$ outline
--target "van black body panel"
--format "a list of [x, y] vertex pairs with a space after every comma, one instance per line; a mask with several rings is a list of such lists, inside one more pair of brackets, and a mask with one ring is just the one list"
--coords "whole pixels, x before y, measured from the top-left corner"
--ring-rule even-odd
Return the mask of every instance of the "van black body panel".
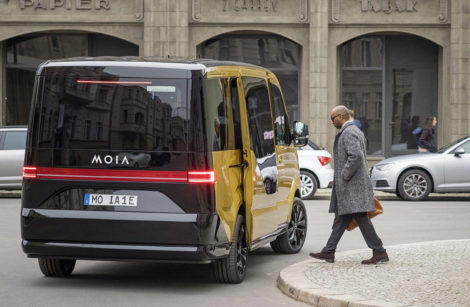
[[[24, 252], [31, 257], [71, 258], [76, 259], [140, 259], [156, 261], [181, 261], [206, 262], [228, 255], [230, 243], [216, 210], [214, 183], [181, 182], [158, 180], [138, 180], [150, 174], [174, 172], [184, 174], [194, 171], [211, 171], [213, 167], [206, 136], [203, 100], [201, 87], [206, 68], [200, 64], [111, 63], [84, 60], [75, 62], [48, 62], [38, 68], [24, 165], [38, 170], [38, 177], [23, 179], [21, 226]], [[85, 205], [85, 195], [132, 195], [138, 198], [137, 206]], [[123, 180], [111, 175], [121, 171], [129, 175]], [[47, 178], [39, 176], [39, 170], [48, 170]]]

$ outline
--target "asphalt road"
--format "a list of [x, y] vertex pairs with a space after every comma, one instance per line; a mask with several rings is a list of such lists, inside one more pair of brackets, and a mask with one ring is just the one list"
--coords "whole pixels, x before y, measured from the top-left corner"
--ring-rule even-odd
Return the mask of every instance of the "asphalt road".
[[[0, 227], [0, 306], [133, 306], [244, 306], [307, 306], [283, 295], [276, 287], [276, 279], [280, 270], [285, 267], [308, 258], [308, 252], [321, 250], [329, 235], [333, 216], [327, 213], [329, 201], [323, 200], [306, 202], [308, 213], [308, 234], [307, 241], [301, 253], [294, 255], [278, 255], [273, 253], [268, 245], [250, 254], [247, 278], [242, 284], [236, 285], [217, 284], [212, 280], [209, 267], [205, 265], [167, 265], [151, 263], [79, 261], [71, 278], [62, 279], [42, 277], [35, 259], [29, 259], [21, 252], [19, 223], [20, 199], [0, 199], [1, 218]], [[470, 200], [468, 201], [435, 201], [419, 202], [383, 201], [385, 213], [374, 219], [374, 225], [385, 246], [399, 244], [425, 241], [470, 238]], [[355, 230], [344, 235], [337, 251], [366, 248], [359, 231]]]

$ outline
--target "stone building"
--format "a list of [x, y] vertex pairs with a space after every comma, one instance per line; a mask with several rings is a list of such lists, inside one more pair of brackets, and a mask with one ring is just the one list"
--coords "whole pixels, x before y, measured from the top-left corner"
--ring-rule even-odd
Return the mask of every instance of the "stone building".
[[[354, 109], [368, 140], [368, 152], [371, 162], [386, 157], [416, 151], [411, 132], [413, 128], [423, 124], [426, 116], [433, 114], [438, 117], [437, 138], [439, 147], [470, 133], [470, 1], [465, 0], [109, 0], [0, 0], [0, 90], [1, 94], [0, 125], [15, 125], [27, 123], [35, 70], [38, 64], [47, 59], [80, 56], [140, 56], [201, 57], [248, 62], [269, 68], [279, 76], [292, 121], [301, 120], [308, 123], [312, 141], [331, 150], [336, 132], [329, 119], [329, 111], [334, 105], [343, 104]], [[100, 135], [100, 131], [90, 131], [91, 135]], [[97, 126], [96, 128], [106, 131], [107, 127]]]

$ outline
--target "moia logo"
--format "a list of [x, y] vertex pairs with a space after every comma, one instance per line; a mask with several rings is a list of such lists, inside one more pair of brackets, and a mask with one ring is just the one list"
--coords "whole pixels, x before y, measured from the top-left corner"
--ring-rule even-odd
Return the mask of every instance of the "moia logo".
[[103, 163], [108, 165], [111, 164], [120, 164], [124, 165], [125, 164], [129, 165], [129, 162], [126, 156], [125, 156], [121, 159], [120, 160], [118, 156], [105, 155], [103, 159], [102, 159], [100, 155], [94, 155], [93, 160], [92, 158], [91, 164], [103, 164]]

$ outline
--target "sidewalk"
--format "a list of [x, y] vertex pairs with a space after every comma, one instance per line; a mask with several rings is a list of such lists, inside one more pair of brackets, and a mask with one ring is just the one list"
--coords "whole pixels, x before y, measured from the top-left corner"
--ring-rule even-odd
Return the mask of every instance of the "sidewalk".
[[436, 241], [386, 247], [391, 261], [376, 265], [362, 265], [361, 260], [370, 258], [371, 254], [369, 249], [342, 252], [335, 255], [335, 263], [330, 263], [312, 258], [288, 267], [280, 272], [278, 279], [278, 286], [283, 293], [295, 299], [315, 306], [342, 307], [358, 307], [439, 306], [470, 306], [470, 240], [453, 240], [449, 241]]

